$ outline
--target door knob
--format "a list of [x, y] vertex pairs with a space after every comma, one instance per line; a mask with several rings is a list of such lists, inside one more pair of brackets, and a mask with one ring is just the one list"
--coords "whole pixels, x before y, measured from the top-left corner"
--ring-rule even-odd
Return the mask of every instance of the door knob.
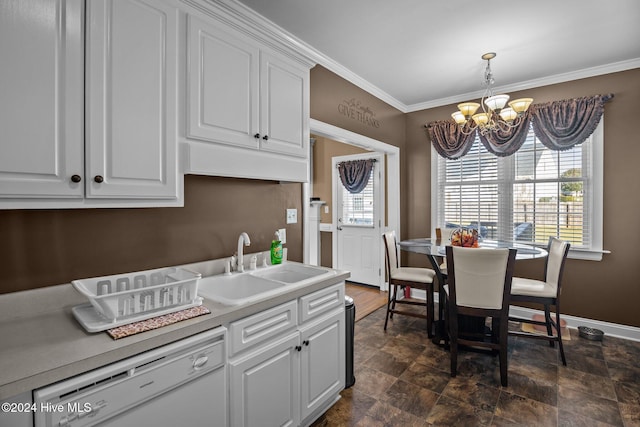
[[80, 175], [75, 174], [71, 176], [71, 181], [75, 183], [77, 183], [81, 182], [82, 179]]
[[97, 175], [94, 177], [94, 181], [97, 183], [101, 183], [105, 180], [104, 179], [101, 175]]

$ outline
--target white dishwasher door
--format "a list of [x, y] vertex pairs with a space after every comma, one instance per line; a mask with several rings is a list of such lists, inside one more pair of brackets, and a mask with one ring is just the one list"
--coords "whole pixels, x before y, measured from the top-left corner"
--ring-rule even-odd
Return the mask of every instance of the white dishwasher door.
[[139, 405], [104, 422], [96, 425], [102, 426], [123, 427], [140, 427], [144, 426], [167, 427], [227, 426], [226, 413], [226, 390], [220, 384], [225, 385], [225, 374], [224, 369], [219, 369], [213, 372], [200, 377], [181, 387], [175, 389]]
[[141, 354], [34, 391], [34, 403], [37, 408], [34, 419], [35, 427], [88, 426], [116, 426], [120, 427], [137, 426], [228, 426], [226, 370], [226, 328], [220, 327]]

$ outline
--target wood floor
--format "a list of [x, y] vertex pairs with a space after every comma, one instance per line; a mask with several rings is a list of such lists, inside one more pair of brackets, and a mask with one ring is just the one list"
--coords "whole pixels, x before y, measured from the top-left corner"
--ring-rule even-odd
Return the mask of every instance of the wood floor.
[[347, 295], [353, 298], [356, 309], [356, 313], [355, 320], [357, 321], [368, 315], [386, 304], [388, 299], [387, 292], [375, 288], [357, 284], [356, 283], [346, 282], [345, 290]]

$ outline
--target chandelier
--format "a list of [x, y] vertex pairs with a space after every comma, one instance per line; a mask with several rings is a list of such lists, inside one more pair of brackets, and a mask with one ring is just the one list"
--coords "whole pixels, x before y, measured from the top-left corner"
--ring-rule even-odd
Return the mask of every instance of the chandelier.
[[[490, 65], [490, 60], [496, 57], [496, 53], [492, 52], [482, 55], [482, 59], [487, 61], [484, 77], [485, 92], [482, 97], [481, 104], [473, 102], [467, 102], [458, 104], [459, 111], [454, 112], [451, 116], [460, 127], [461, 132], [467, 136], [477, 129], [483, 136], [490, 132], [501, 131], [507, 131], [511, 128], [518, 126], [521, 122], [524, 114], [528, 109], [533, 100], [532, 98], [520, 98], [509, 102], [509, 95], [503, 94], [494, 95], [492, 87], [494, 83], [493, 76]], [[481, 106], [482, 112], [476, 113]], [[508, 102], [508, 108], [504, 107]]]

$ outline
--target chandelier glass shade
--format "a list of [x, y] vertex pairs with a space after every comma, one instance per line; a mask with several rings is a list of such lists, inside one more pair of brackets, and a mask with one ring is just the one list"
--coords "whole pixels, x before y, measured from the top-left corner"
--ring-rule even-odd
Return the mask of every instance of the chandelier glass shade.
[[[496, 53], [491, 52], [482, 55], [482, 59], [487, 61], [484, 77], [485, 92], [482, 97], [481, 103], [469, 102], [458, 104], [458, 110], [451, 115], [460, 128], [463, 133], [467, 135], [477, 130], [483, 135], [490, 132], [501, 131], [505, 132], [521, 123], [523, 114], [527, 111], [533, 100], [532, 98], [520, 98], [509, 102], [509, 95], [505, 94], [493, 95], [493, 88], [494, 81], [490, 65], [490, 60], [496, 57]], [[477, 111], [481, 109], [481, 113]]]

